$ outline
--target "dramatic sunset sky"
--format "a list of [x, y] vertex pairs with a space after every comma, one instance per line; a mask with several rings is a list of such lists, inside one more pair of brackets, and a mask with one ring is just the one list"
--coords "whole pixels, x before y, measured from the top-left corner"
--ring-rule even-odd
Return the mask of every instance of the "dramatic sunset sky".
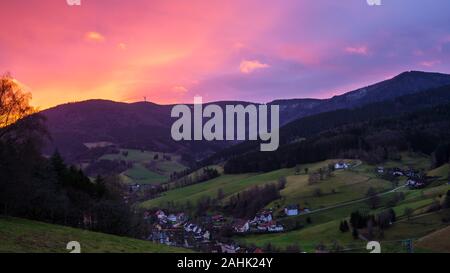
[[450, 73], [450, 0], [382, 0], [382, 6], [369, 6], [365, 0], [282, 0], [278, 1], [246, 0], [208, 0], [198, 1], [176, 0], [81, 0], [81, 6], [68, 6], [65, 0], [0, 0], [0, 73], [10, 72], [33, 96], [33, 104], [42, 109], [62, 103], [97, 98], [130, 102], [142, 100], [145, 95], [149, 101], [164, 103], [191, 102], [194, 95], [203, 95], [204, 101], [221, 100], [244, 100], [264, 102], [279, 98], [327, 97], [388, 78], [406, 70], [420, 70]]

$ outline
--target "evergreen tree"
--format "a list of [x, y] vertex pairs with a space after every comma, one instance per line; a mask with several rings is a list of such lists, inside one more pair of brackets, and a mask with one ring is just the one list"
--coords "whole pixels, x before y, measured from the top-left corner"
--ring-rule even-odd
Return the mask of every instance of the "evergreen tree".
[[359, 233], [357, 229], [355, 227], [352, 231], [352, 235], [354, 239], [358, 239], [359, 237]]

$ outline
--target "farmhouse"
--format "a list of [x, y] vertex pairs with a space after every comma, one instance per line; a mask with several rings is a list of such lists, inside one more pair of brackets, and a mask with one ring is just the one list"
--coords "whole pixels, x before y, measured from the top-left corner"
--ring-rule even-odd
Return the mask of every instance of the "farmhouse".
[[159, 220], [161, 220], [167, 218], [166, 213], [165, 215], [164, 211], [160, 210], [158, 210], [155, 214]]
[[273, 220], [272, 213], [271, 211], [264, 210], [256, 215], [252, 222], [256, 223], [260, 223], [269, 222]]
[[299, 210], [298, 205], [291, 205], [287, 206], [284, 210], [285, 214], [288, 216], [294, 216], [299, 214]]
[[220, 247], [221, 251], [221, 253], [238, 253], [236, 252], [240, 250], [240, 247], [237, 245], [231, 244], [227, 244], [219, 243], [218, 246]]
[[411, 189], [417, 189], [422, 188], [426, 186], [426, 182], [422, 180], [408, 179], [406, 183], [407, 186]]
[[270, 232], [282, 232], [284, 230], [283, 226], [279, 225], [273, 225], [267, 228], [269, 229], [266, 229]]
[[349, 167], [350, 166], [346, 163], [342, 162], [339, 162], [335, 164], [334, 167], [336, 170], [341, 169], [348, 169]]
[[402, 170], [398, 168], [394, 168], [392, 171], [392, 175], [397, 176], [403, 176], [404, 174]]
[[177, 216], [173, 214], [170, 214], [167, 218], [170, 222], [173, 222], [171, 223], [177, 222]]
[[238, 221], [237, 219], [233, 225], [233, 230], [234, 228], [235, 232], [241, 233], [244, 233], [248, 231], [250, 227], [249, 225], [249, 221], [245, 220], [243, 220], [239, 219]]
[[140, 184], [133, 184], [129, 186], [129, 192], [132, 193], [139, 191], [139, 190], [141, 186]]
[[284, 230], [283, 226], [279, 225], [274, 221], [269, 221], [271, 222], [267, 222], [259, 224], [257, 228], [259, 232], [260, 231], [276, 232], [280, 232]]

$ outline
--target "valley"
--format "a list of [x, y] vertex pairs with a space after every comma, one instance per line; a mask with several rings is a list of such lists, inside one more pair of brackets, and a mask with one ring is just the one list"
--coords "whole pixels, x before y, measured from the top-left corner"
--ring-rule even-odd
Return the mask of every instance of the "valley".
[[[365, 252], [366, 235], [355, 239], [350, 232], [339, 231], [339, 224], [344, 220], [349, 221], [350, 214], [355, 211], [362, 211], [368, 214], [376, 215], [392, 209], [396, 216], [396, 221], [373, 238], [380, 241], [383, 249], [390, 252], [407, 252], [405, 245], [410, 239], [415, 244], [428, 234], [447, 226], [443, 219], [450, 217], [450, 210], [429, 211], [434, 204], [443, 202], [450, 185], [437, 177], [433, 187], [422, 189], [412, 189], [406, 185], [407, 177], [401, 177], [395, 181], [388, 181], [377, 172], [377, 165], [372, 165], [356, 160], [335, 159], [311, 164], [300, 165], [294, 168], [283, 169], [263, 174], [222, 175], [218, 178], [198, 184], [166, 192], [160, 197], [143, 202], [141, 206], [147, 209], [153, 208], [174, 210], [179, 209], [190, 215], [196, 214], [187, 210], [186, 203], [194, 204], [203, 198], [217, 198], [217, 189], [223, 189], [223, 197], [212, 202], [218, 210], [211, 209], [201, 215], [213, 218], [224, 211], [220, 207], [226, 204], [229, 199], [253, 187], [277, 182], [282, 178], [286, 178], [286, 185], [280, 192], [280, 197], [266, 205], [262, 210], [271, 215], [271, 220], [266, 222], [273, 222], [283, 227], [281, 232], [262, 231], [252, 218], [247, 219], [250, 224], [248, 230], [234, 232], [233, 241], [243, 247], [252, 249], [256, 247], [270, 251], [284, 251], [290, 248], [308, 252], [323, 251]], [[399, 161], [387, 161], [382, 164], [383, 168], [397, 169], [427, 170], [430, 166], [430, 158], [424, 155], [404, 153]], [[305, 172], [313, 173], [337, 162], [345, 162], [349, 165], [348, 169], [334, 170], [328, 177], [313, 183]], [[284, 210], [289, 206], [295, 206], [300, 209], [297, 216], [286, 216]], [[231, 226], [239, 219], [224, 215]], [[377, 201], [371, 201], [372, 197], [368, 195], [369, 189], [374, 190]], [[437, 173], [446, 167], [442, 167], [428, 171], [428, 175]], [[367, 233], [367, 227], [358, 232]], [[418, 246], [417, 251], [422, 250]]]
[[[405, 72], [391, 79], [329, 99], [320, 100], [298, 99], [276, 101], [280, 106], [280, 147], [276, 151], [260, 152], [259, 141], [224, 142], [212, 141], [174, 141], [170, 136], [170, 107], [146, 102], [128, 104], [97, 100], [61, 105], [30, 117], [11, 129], [21, 130], [0, 141], [0, 175], [7, 177], [0, 182], [2, 212], [0, 236], [7, 238], [12, 230], [17, 229], [17, 237], [6, 239], [7, 247], [1, 251], [22, 252], [27, 244], [32, 252], [61, 252], [61, 242], [72, 235], [83, 240], [87, 252], [165, 252], [192, 251], [222, 253], [300, 252], [366, 252], [367, 241], [380, 241], [383, 252], [446, 252], [446, 245], [436, 238], [446, 233], [450, 217], [450, 143], [450, 99], [448, 75], [422, 72]], [[57, 235], [54, 242], [46, 243], [48, 233], [42, 233], [41, 227]], [[17, 135], [33, 136], [38, 134], [43, 140], [30, 137], [27, 147]], [[218, 102], [223, 109], [227, 103], [249, 105], [248, 101]], [[39, 130], [47, 127], [51, 137], [45, 141]]]

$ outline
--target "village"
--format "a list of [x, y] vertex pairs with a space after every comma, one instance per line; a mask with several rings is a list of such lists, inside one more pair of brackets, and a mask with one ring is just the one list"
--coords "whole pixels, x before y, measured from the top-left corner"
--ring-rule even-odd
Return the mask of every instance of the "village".
[[[276, 221], [271, 210], [265, 209], [256, 214], [253, 219], [248, 220], [242, 219], [235, 219], [219, 214], [191, 219], [184, 212], [172, 213], [168, 213], [160, 209], [155, 212], [148, 211], [144, 212], [144, 218], [150, 225], [149, 235], [146, 239], [157, 243], [196, 249], [213, 253], [262, 253], [263, 249], [255, 247], [244, 247], [221, 235], [226, 231], [236, 236], [250, 234], [273, 233], [284, 232], [285, 228]], [[297, 205], [289, 205], [284, 208], [284, 216], [287, 217], [311, 212], [308, 208], [301, 208]]]
[[[188, 212], [173, 211], [160, 209], [149, 210], [144, 212], [144, 219], [149, 225], [149, 232], [146, 240], [152, 241], [161, 244], [189, 248], [212, 253], [261, 253], [265, 250], [261, 248], [249, 246], [243, 246], [233, 241], [232, 237], [254, 234], [261, 234], [280, 233], [289, 231], [278, 220], [282, 218], [295, 216], [312, 212], [309, 208], [301, 206], [297, 204], [288, 204], [283, 207], [278, 209], [276, 214], [271, 208], [264, 208], [248, 219], [236, 218], [218, 213], [206, 216], [194, 217], [190, 217]], [[427, 176], [421, 171], [411, 168], [387, 168], [379, 166], [373, 170], [377, 175], [391, 181], [398, 181], [401, 179], [405, 181], [403, 185], [411, 189], [417, 189], [422, 188], [429, 184], [432, 178]], [[329, 166], [332, 170], [347, 170], [354, 167], [354, 164], [338, 161]], [[130, 192], [139, 191], [140, 185], [130, 185]]]
[[376, 168], [375, 172], [379, 175], [388, 179], [388, 180], [392, 180], [392, 178], [399, 178], [403, 177], [407, 179], [406, 180], [405, 186], [411, 189], [420, 189], [426, 187], [433, 180], [432, 177], [429, 177], [424, 173], [418, 170], [411, 168], [402, 169], [400, 168], [385, 168], [380, 166]]

